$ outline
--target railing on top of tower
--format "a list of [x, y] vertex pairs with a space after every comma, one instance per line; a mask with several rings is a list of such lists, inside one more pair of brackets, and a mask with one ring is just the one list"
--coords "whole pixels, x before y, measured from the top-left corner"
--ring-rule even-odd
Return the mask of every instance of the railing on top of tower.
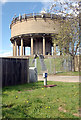
[[22, 20], [27, 20], [29, 18], [36, 18], [34, 19], [39, 18], [45, 18], [58, 19], [65, 19], [65, 17], [60, 15], [47, 13], [29, 13], [31, 14], [26, 14], [20, 15], [20, 13], [18, 17], [16, 17], [16, 14], [12, 21], [10, 26], [10, 30], [12, 25], [13, 24], [17, 22], [17, 21], [21, 21], [22, 23]]

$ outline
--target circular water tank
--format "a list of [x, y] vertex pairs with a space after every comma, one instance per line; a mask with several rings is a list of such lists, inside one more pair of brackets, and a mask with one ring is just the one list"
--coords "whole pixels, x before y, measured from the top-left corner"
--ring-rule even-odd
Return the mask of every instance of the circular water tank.
[[53, 33], [57, 34], [59, 30], [60, 26], [60, 19], [57, 18], [59, 17], [53, 17], [52, 15], [52, 18], [50, 14], [48, 17], [47, 13], [43, 18], [40, 14], [38, 14], [35, 16], [31, 15], [33, 16], [26, 16], [25, 14], [25, 17], [21, 17], [21, 20], [20, 17], [15, 18], [12, 22], [10, 26], [11, 28], [11, 38], [15, 37], [16, 36], [27, 34], [38, 33], [47, 33], [45, 34], [49, 33]]

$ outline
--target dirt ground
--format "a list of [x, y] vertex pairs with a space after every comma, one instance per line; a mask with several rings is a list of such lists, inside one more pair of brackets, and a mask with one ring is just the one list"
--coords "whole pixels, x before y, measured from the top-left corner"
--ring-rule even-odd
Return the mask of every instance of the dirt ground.
[[[81, 76], [60, 76], [52, 75], [48, 75], [47, 80], [50, 81], [55, 81], [68, 82], [81, 82]], [[43, 75], [38, 75], [38, 81], [40, 81], [44, 80]]]

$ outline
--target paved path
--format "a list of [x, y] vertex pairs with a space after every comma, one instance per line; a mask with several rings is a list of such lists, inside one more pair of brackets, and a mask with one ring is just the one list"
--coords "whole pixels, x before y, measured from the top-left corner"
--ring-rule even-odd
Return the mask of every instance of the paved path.
[[[68, 82], [81, 82], [81, 80], [79, 76], [60, 76], [52, 75], [48, 75], [48, 76], [47, 80], [50, 81], [55, 81]], [[43, 76], [42, 75], [38, 75], [38, 80], [40, 81], [44, 80]]]

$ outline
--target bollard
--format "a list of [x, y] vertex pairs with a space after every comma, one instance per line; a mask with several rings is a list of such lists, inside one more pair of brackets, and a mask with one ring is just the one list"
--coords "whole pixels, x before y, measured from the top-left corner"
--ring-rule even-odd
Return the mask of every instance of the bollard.
[[47, 85], [47, 78], [44, 78], [44, 86]]
[[44, 81], [44, 86], [47, 85], [47, 73], [43, 73]]

